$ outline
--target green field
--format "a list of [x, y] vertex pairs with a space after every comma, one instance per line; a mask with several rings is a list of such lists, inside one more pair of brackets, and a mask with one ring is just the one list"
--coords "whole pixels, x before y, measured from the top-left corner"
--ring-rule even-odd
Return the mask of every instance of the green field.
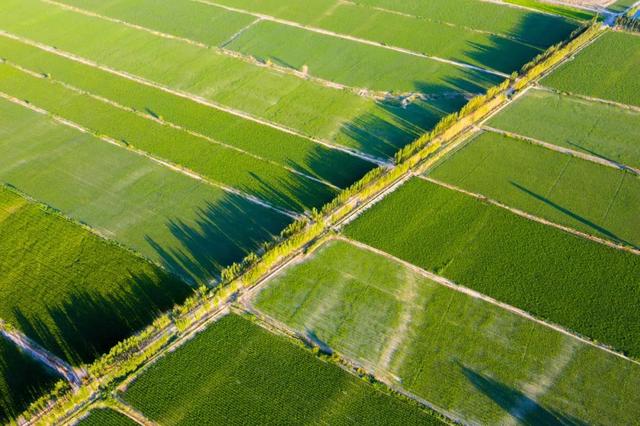
[[621, 32], [608, 32], [577, 55], [575, 59], [564, 64], [559, 69], [542, 80], [543, 84], [562, 91], [608, 100], [630, 105], [640, 106], [640, 81], [637, 77], [637, 71], [640, 66], [640, 39], [637, 35]]
[[135, 426], [139, 424], [132, 420], [125, 415], [111, 409], [103, 408], [99, 408], [91, 411], [88, 416], [84, 418], [76, 424], [79, 426]]
[[[379, 376], [388, 377], [400, 386], [473, 424], [504, 424], [516, 417], [522, 424], [549, 424], [555, 418], [595, 424], [629, 424], [634, 422], [634, 414], [640, 407], [640, 398], [634, 390], [640, 385], [640, 367], [498, 307], [435, 283], [393, 260], [341, 241], [332, 241], [319, 248], [310, 259], [283, 271], [256, 296], [254, 303], [258, 309], [339, 352], [362, 363]], [[518, 415], [510, 416], [525, 406]], [[618, 401], [626, 401], [623, 408]]]
[[634, 5], [637, 1], [638, 0], [618, 0], [608, 7], [608, 9], [616, 13], [620, 13], [625, 11], [630, 7]]
[[[407, 0], [399, 2], [394, 0], [359, 0], [355, 2], [360, 8], [364, 7], [361, 12], [350, 12], [354, 18], [352, 31], [358, 31], [361, 26], [366, 25], [379, 27], [376, 33], [382, 40], [398, 29], [395, 25], [387, 26], [387, 20], [391, 13], [379, 14], [369, 22], [364, 15], [375, 15], [375, 8], [381, 8], [422, 18], [423, 26], [439, 23], [452, 24], [460, 28], [459, 34], [468, 34], [464, 29], [479, 30], [497, 35], [493, 40], [497, 46], [502, 46], [507, 38], [514, 38], [541, 48], [545, 48], [567, 37], [577, 24], [561, 18], [517, 8], [500, 6], [494, 3], [471, 0]], [[296, 0], [285, 3], [278, 0], [216, 0], [215, 3], [265, 14], [323, 28], [332, 29], [335, 22], [345, 16], [343, 10], [353, 6], [334, 0], [316, 0], [310, 1]], [[481, 56], [488, 46], [477, 46], [476, 55]], [[360, 19], [355, 18], [356, 13], [360, 15]], [[426, 40], [431, 45], [437, 44]], [[437, 38], [446, 42], [450, 40]], [[472, 42], [469, 47], [474, 47]]]
[[187, 99], [117, 76], [101, 70], [7, 38], [0, 37], [0, 51], [5, 59], [20, 66], [117, 103], [147, 114], [152, 117], [161, 117], [170, 122], [218, 141], [297, 170], [341, 187], [347, 186], [371, 168], [372, 164], [338, 150], [330, 149], [302, 137], [293, 135]]
[[84, 94], [76, 92], [49, 79], [39, 78], [5, 64], [0, 64], [0, 91], [28, 102], [51, 113], [80, 125], [99, 135], [104, 135], [121, 142], [127, 146], [142, 150], [166, 161], [187, 167], [215, 184], [229, 186], [259, 198], [278, 207], [299, 212], [322, 206], [336, 195], [336, 191], [327, 185], [292, 172], [282, 167], [214, 143], [208, 140], [193, 135], [184, 130], [172, 128], [140, 116]]
[[640, 169], [640, 148], [631, 135], [640, 134], [640, 112], [611, 105], [589, 101], [579, 98], [543, 90], [532, 89], [511, 104], [488, 122], [490, 126], [523, 135], [594, 156], [613, 161]]
[[587, 21], [593, 19], [596, 15], [596, 13], [583, 9], [576, 8], [559, 4], [552, 4], [544, 1], [532, 0], [506, 0], [507, 3], [534, 9], [547, 13], [554, 14], [576, 20]]
[[471, 197], [415, 178], [373, 207], [346, 229], [347, 235], [466, 286], [621, 350], [633, 356], [640, 355], [640, 313], [635, 307], [639, 302], [640, 256], [608, 247], [523, 218], [499, 207], [485, 204]]
[[[443, 114], [458, 109], [460, 101], [442, 102], [443, 111], [420, 102], [408, 109], [388, 102], [377, 102], [348, 91], [328, 88], [298, 77], [284, 74], [178, 40], [170, 40], [116, 23], [75, 13], [35, 0], [9, 0], [3, 3], [3, 13], [0, 17], [0, 28], [106, 65], [156, 82], [171, 88], [184, 91], [298, 130], [305, 134], [381, 156], [391, 156], [395, 151], [435, 124]], [[474, 83], [471, 77], [440, 83], [433, 81], [432, 94], [442, 94], [457, 91], [462, 84]], [[483, 82], [478, 90], [486, 88], [491, 82]], [[105, 49], [105, 46], [118, 46], [118, 49]], [[67, 30], [73, 26], [73, 33]]]
[[640, 247], [640, 227], [635, 218], [640, 217], [640, 178], [635, 174], [601, 165], [513, 138], [490, 132], [485, 132], [476, 137], [458, 152], [428, 173], [433, 178], [484, 195], [516, 208], [563, 225], [626, 245]]
[[290, 218], [240, 197], [229, 194], [162, 166], [150, 160], [63, 125], [55, 123], [44, 116], [0, 99], [0, 182], [8, 183], [77, 220], [86, 223], [105, 235], [135, 249], [188, 279], [195, 281], [206, 281], [232, 262], [239, 260], [282, 229], [290, 222]]
[[0, 422], [4, 424], [18, 416], [28, 405], [53, 388], [54, 384], [59, 378], [24, 354], [2, 336], [0, 336]]
[[89, 361], [108, 350], [111, 346], [152, 321], [157, 314], [184, 300], [190, 293], [189, 287], [145, 260], [118, 246], [102, 239], [72, 222], [52, 213], [16, 194], [0, 187], [0, 318], [16, 327], [48, 349], [74, 363]]
[[439, 424], [437, 420], [415, 406], [382, 393], [334, 365], [321, 361], [309, 352], [290, 343], [287, 339], [273, 334], [236, 315], [231, 315], [223, 318], [176, 351], [168, 354], [154, 364], [133, 383], [123, 395], [124, 399], [150, 419], [164, 425], [193, 424], [397, 424]]

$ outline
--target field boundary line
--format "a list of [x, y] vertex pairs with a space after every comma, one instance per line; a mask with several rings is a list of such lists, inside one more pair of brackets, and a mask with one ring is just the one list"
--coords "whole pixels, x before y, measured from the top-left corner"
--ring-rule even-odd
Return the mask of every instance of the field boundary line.
[[75, 368], [66, 361], [49, 351], [17, 329], [7, 324], [4, 320], [0, 319], [0, 338], [4, 338], [20, 349], [35, 361], [52, 371], [56, 372], [60, 375], [70, 384], [73, 389], [78, 389], [82, 384], [82, 380], [88, 374], [82, 368]]
[[120, 142], [108, 136], [102, 135], [97, 135], [89, 129], [63, 117], [61, 117], [35, 105], [23, 101], [17, 98], [0, 91], [0, 98], [46, 116], [59, 123], [80, 132], [91, 136], [122, 149], [127, 150], [135, 154], [148, 159], [164, 167], [203, 183], [244, 198], [254, 203], [273, 210], [279, 213], [295, 219], [300, 218], [300, 214], [275, 206], [255, 196], [246, 193], [233, 187], [214, 181], [199, 174], [185, 167], [176, 165], [168, 161], [155, 156], [145, 151]]
[[175, 129], [213, 144], [235, 151], [239, 153], [264, 162], [325, 185], [337, 190], [341, 190], [337, 186], [325, 180], [317, 178], [273, 160], [268, 159], [235, 146], [217, 140], [211, 137], [166, 120], [162, 118], [153, 116], [124, 105], [112, 100], [79, 88], [68, 83], [50, 77], [46, 77], [36, 72], [7, 60], [0, 58], [0, 64], [3, 63], [17, 70], [39, 79], [52, 82], [54, 84], [61, 86], [78, 94], [87, 96], [103, 103], [161, 125]]
[[140, 425], [145, 426], [159, 426], [159, 423], [153, 421], [144, 415], [140, 410], [125, 402], [117, 393], [118, 392], [113, 392], [111, 396], [113, 407], [117, 411]]
[[622, 163], [588, 154], [569, 148], [562, 147], [551, 143], [517, 133], [503, 130], [485, 125], [481, 128], [487, 131], [519, 140], [570, 156], [611, 168], [632, 173], [636, 175], [640, 175], [640, 169], [635, 168]]
[[[122, 19], [112, 17], [88, 10], [80, 8], [53, 0], [40, 0], [40, 1], [62, 9], [82, 15], [106, 21], [140, 31], [148, 33], [157, 37], [163, 38], [184, 43], [214, 52], [219, 55], [234, 58], [251, 65], [264, 68], [312, 82], [316, 84], [327, 88], [339, 90], [346, 90], [358, 96], [374, 100], [380, 100], [395, 96], [389, 91], [379, 91], [367, 88], [363, 88], [350, 86], [308, 74], [302, 72], [293, 68], [274, 64], [268, 64], [253, 57], [234, 50], [228, 49], [224, 46], [211, 45], [188, 38], [167, 33], [126, 21]], [[243, 31], [264, 20], [259, 16], [255, 21], [244, 28], [235, 35], [236, 38], [240, 36]], [[225, 44], [231, 43], [233, 40], [229, 39]]]
[[584, 343], [637, 365], [640, 365], [640, 361], [630, 358], [623, 354], [614, 350], [607, 346], [593, 341], [574, 332], [560, 325], [539, 318], [521, 309], [500, 301], [489, 296], [424, 269], [388, 253], [364, 243], [347, 237], [343, 235], [336, 235], [333, 239], [341, 240], [360, 248], [382, 256], [394, 261], [435, 282], [458, 292], [486, 302], [519, 316], [532, 321], [570, 337], [574, 338]]
[[615, 249], [629, 252], [636, 255], [640, 255], [640, 249], [620, 244], [608, 239], [603, 238], [581, 231], [575, 229], [571, 227], [554, 222], [507, 205], [489, 197], [463, 189], [463, 188], [428, 177], [421, 175], [416, 176], [421, 179], [440, 186], [466, 195], [506, 210], [526, 219], [552, 227], [581, 238], [589, 240]]
[[171, 88], [159, 83], [116, 69], [59, 49], [0, 29], [0, 35], [19, 42], [76, 62], [117, 76], [197, 103], [211, 108], [216, 109], [265, 126], [270, 127], [285, 133], [305, 139], [330, 149], [337, 150], [377, 165], [389, 165], [388, 161], [375, 157], [352, 148], [332, 143], [325, 140], [307, 135], [295, 129], [258, 117], [246, 112], [229, 107], [188, 92]]
[[[460, 68], [471, 69], [480, 72], [497, 76], [508, 79], [509, 75], [498, 71], [491, 70], [470, 64], [416, 52], [409, 49], [387, 45], [374, 41], [353, 36], [298, 23], [294, 21], [278, 18], [270, 15], [254, 12], [244, 9], [219, 4], [209, 0], [188, 0], [190, 1], [220, 8], [234, 12], [252, 16], [280, 24], [305, 30], [316, 33], [376, 47], [398, 52], [408, 55], [430, 60], [447, 64]], [[46, 2], [52, 0], [42, 0]]]
[[571, 97], [582, 100], [611, 106], [616, 107], [620, 109], [626, 110], [630, 110], [636, 112], [640, 112], [640, 107], [633, 105], [623, 103], [605, 99], [586, 95], [579, 94], [574, 92], [564, 91], [540, 84], [535, 86], [535, 89], [552, 93], [562, 96]]
[[219, 48], [224, 50], [226, 46], [233, 42], [234, 41], [238, 38], [246, 31], [262, 21], [263, 19], [259, 17], [258, 17], [247, 25], [242, 28], [232, 35], [228, 39], [224, 41], [218, 46]]

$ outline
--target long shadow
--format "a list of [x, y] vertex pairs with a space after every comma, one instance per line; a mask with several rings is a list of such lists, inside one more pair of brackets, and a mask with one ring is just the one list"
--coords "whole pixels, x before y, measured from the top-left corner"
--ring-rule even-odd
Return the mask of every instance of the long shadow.
[[465, 366], [461, 365], [462, 372], [469, 381], [474, 387], [493, 401], [508, 414], [517, 420], [522, 424], [534, 426], [545, 425], [585, 426], [589, 423], [587, 423], [575, 417], [550, 409], [544, 407], [534, 400], [520, 391], [496, 380], [473, 370]]
[[629, 171], [635, 174], [636, 173], [631, 167], [616, 160], [614, 160], [588, 148], [583, 146], [567, 140], [567, 144], [575, 148], [579, 151], [582, 151], [595, 157], [602, 159], [618, 166], [620, 169]]
[[[13, 318], [17, 327], [48, 350], [76, 365], [80, 363], [88, 363], [107, 351], [118, 342], [147, 325], [160, 313], [183, 301], [192, 292], [191, 288], [170, 274], [157, 270], [155, 277], [144, 274], [127, 274], [131, 277], [118, 283], [104, 283], [118, 286], [118, 291], [106, 294], [86, 291], [76, 291], [61, 304], [46, 306], [46, 314], [34, 315], [17, 309], [13, 309]], [[46, 299], [41, 302], [46, 304]]]
[[600, 234], [612, 240], [632, 247], [637, 248], [634, 244], [620, 237], [603, 227], [587, 219], [568, 209], [563, 207], [543, 196], [521, 185], [516, 182], [510, 181], [510, 184], [514, 186], [521, 191], [562, 213], [588, 227]]

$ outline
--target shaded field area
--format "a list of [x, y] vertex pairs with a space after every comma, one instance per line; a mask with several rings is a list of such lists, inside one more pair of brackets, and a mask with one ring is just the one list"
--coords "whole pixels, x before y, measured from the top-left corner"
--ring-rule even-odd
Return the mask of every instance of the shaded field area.
[[204, 283], [215, 277], [220, 270], [259, 247], [262, 242], [269, 240], [289, 223], [292, 219], [275, 211], [205, 184], [126, 150], [50, 120], [45, 116], [1, 99], [0, 109], [0, 181], [13, 185], [33, 197], [94, 228], [104, 235], [132, 248], [164, 265], [190, 282]]
[[6, 189], [0, 189], [0, 317], [23, 332], [46, 348], [73, 363], [89, 362], [119, 341], [151, 322], [157, 314], [184, 300], [192, 292], [188, 286], [149, 262], [117, 245], [106, 241], [74, 223]]
[[55, 384], [60, 378], [56, 376], [49, 370], [23, 353], [15, 346], [0, 336], [0, 422], [7, 423], [18, 416], [34, 401], [53, 388]]
[[40, 78], [5, 64], [0, 64], [0, 91], [20, 99], [90, 130], [94, 134], [103, 135], [120, 142], [123, 146], [141, 150], [165, 161], [186, 167], [204, 177], [214, 184], [235, 188], [281, 208], [299, 212], [322, 206], [336, 195], [336, 191], [327, 185], [292, 172], [283, 167], [212, 142], [208, 140], [135, 114], [57, 83], [50, 78]]
[[608, 247], [523, 218], [501, 208], [483, 203], [475, 198], [414, 178], [346, 228], [347, 235], [463, 285], [621, 350], [632, 356], [640, 354], [639, 326], [640, 314], [634, 307], [640, 302], [638, 290], [640, 271], [640, 256]]
[[182, 97], [136, 82], [5, 37], [0, 37], [0, 47], [3, 58], [11, 63], [60, 82], [65, 83], [92, 94], [127, 107], [155, 119], [159, 118], [227, 145], [278, 163], [340, 187], [345, 187], [372, 168], [372, 164], [338, 150], [331, 149], [302, 137], [294, 135]]
[[180, 348], [159, 360], [130, 385], [123, 398], [152, 420], [164, 425], [195, 424], [327, 424], [439, 424], [439, 420], [420, 410], [417, 406], [382, 393], [336, 366], [320, 360], [310, 352], [294, 345], [285, 338], [275, 335], [236, 315], [230, 315], [223, 318]]
[[640, 401], [634, 389], [640, 386], [640, 366], [627, 361], [496, 306], [435, 283], [396, 261], [343, 241], [331, 241], [322, 246], [307, 260], [285, 270], [272, 280], [254, 299], [255, 307], [324, 345], [362, 363], [380, 377], [384, 377], [468, 422], [478, 424], [503, 424], [514, 420], [524, 424], [596, 424], [605, 423], [626, 424], [634, 421], [632, 413], [640, 408]]
[[[378, 102], [345, 90], [328, 88], [298, 77], [285, 74], [179, 40], [171, 40], [117, 23], [87, 16], [34, 0], [9, 0], [2, 5], [5, 12], [0, 17], [0, 29], [43, 43], [99, 63], [155, 82], [175, 90], [179, 90], [297, 130], [304, 134], [375, 155], [387, 157], [435, 124], [443, 115], [460, 107], [460, 100], [442, 102], [436, 106], [420, 102], [405, 108], [398, 102]], [[439, 96], [450, 93], [472, 81], [471, 76], [462, 80], [448, 81], [418, 81], [415, 86], [429, 89], [430, 94]], [[105, 46], [118, 46], [118, 49], [105, 49]], [[487, 82], [482, 85], [483, 90], [491, 84]], [[68, 30], [69, 26], [75, 28], [71, 34]]]
[[634, 139], [634, 135], [640, 134], [640, 112], [611, 105], [590, 101], [576, 97], [552, 92], [547, 90], [531, 89], [487, 122], [490, 126], [584, 153], [593, 156], [640, 169], [640, 147]]
[[574, 60], [565, 63], [557, 70], [542, 80], [543, 84], [559, 90], [640, 107], [640, 81], [637, 77], [637, 71], [640, 66], [640, 38], [633, 34], [621, 32], [608, 32], [578, 54]]
[[555, 151], [518, 139], [490, 132], [485, 132], [478, 135], [459, 151], [429, 172], [430, 177], [488, 197], [510, 206], [563, 225], [622, 244], [638, 248], [640, 244], [640, 223], [636, 220], [640, 215], [640, 177], [632, 173], [605, 166]]
[[79, 426], [135, 426], [139, 424], [132, 420], [125, 415], [111, 409], [103, 408], [91, 410], [88, 416], [84, 418], [76, 424]]
[[618, 0], [608, 7], [608, 9], [616, 13], [620, 13], [625, 11], [636, 3], [636, 0]]
[[[443, 45], [437, 42], [462, 44], [459, 39], [461, 34], [470, 36], [466, 29], [479, 30], [495, 35], [492, 41], [496, 45], [484, 45], [476, 40], [470, 40], [469, 45], [478, 49], [477, 54], [501, 45], [510, 44], [509, 37], [540, 48], [545, 48], [567, 37], [578, 24], [563, 18], [522, 9], [502, 6], [494, 3], [471, 0], [418, 0], [398, 2], [394, 0], [357, 0], [353, 6], [350, 2], [343, 3], [336, 0], [319, 0], [307, 1], [297, 0], [284, 4], [276, 0], [212, 0], [207, 2], [243, 9], [322, 28], [347, 32], [344, 20], [348, 15], [351, 20], [354, 33], [362, 35], [359, 31], [366, 31], [367, 37], [377, 41], [409, 48], [413, 48], [399, 43], [394, 33], [401, 30], [398, 25], [386, 25], [387, 20], [393, 23], [404, 22], [401, 26], [426, 27], [443, 23], [459, 27], [459, 34], [451, 40], [439, 37], [429, 41], [428, 33], [423, 39], [419, 34], [413, 38], [421, 39], [411, 43], [422, 43], [423, 48], [418, 51], [429, 50], [428, 46]], [[389, 17], [400, 12], [413, 20], [414, 24], [406, 24], [412, 20], [397, 21]], [[376, 10], [375, 8], [387, 9], [393, 13]], [[489, 66], [490, 62], [483, 62]]]

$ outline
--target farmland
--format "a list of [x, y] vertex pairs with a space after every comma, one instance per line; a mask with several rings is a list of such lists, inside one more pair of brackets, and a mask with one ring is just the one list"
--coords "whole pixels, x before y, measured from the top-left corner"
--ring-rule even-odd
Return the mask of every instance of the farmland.
[[345, 230], [347, 235], [466, 286], [636, 356], [640, 353], [640, 342], [632, 330], [638, 322], [638, 311], [632, 308], [638, 304], [637, 281], [640, 276], [640, 257], [567, 234], [562, 231], [516, 216], [501, 208], [485, 204], [471, 197], [415, 178], [368, 211]]
[[574, 60], [567, 63], [543, 80], [543, 84], [564, 92], [569, 92], [585, 96], [594, 97], [629, 105], [640, 107], [640, 81], [637, 77], [637, 70], [640, 63], [640, 46], [637, 35], [620, 32], [609, 32], [601, 37], [594, 43], [581, 52]]
[[48, 349], [73, 362], [89, 361], [152, 320], [156, 314], [183, 300], [191, 292], [185, 284], [123, 248], [107, 242], [70, 221], [56, 215], [6, 189], [0, 189], [0, 317], [22, 331]]
[[[397, 384], [471, 423], [494, 424], [504, 422], [527, 397], [538, 402], [517, 417], [524, 422], [547, 423], [553, 416], [591, 423], [613, 422], [619, 425], [634, 421], [629, 415], [640, 402], [633, 389], [640, 385], [640, 367], [501, 308], [436, 283], [393, 260], [343, 241], [332, 241], [320, 247], [309, 259], [282, 272], [254, 298], [256, 308], [361, 363], [382, 377], [389, 377]], [[609, 401], [624, 400], [630, 412]], [[607, 371], [605, 380], [600, 380], [603, 371]]]
[[291, 344], [285, 338], [271, 334], [239, 316], [231, 315], [222, 319], [179, 349], [155, 363], [132, 384], [123, 395], [125, 401], [142, 411], [148, 418], [165, 425], [239, 423], [282, 424], [319, 423], [348, 424], [438, 424], [437, 420], [415, 406], [383, 394], [335, 366], [319, 360], [308, 351]]
[[452, 157], [428, 173], [430, 177], [494, 199], [500, 202], [554, 222], [627, 245], [640, 248], [640, 230], [633, 218], [640, 216], [640, 180], [636, 174], [598, 164], [493, 132], [485, 132], [476, 137]]
[[124, 415], [111, 409], [102, 408], [93, 410], [92, 410], [88, 416], [77, 423], [80, 426], [134, 426], [138, 424]]
[[259, 243], [269, 239], [290, 221], [289, 217], [171, 170], [152, 161], [53, 121], [42, 115], [4, 100], [0, 100], [0, 133], [2, 137], [0, 144], [3, 154], [0, 158], [0, 180], [7, 182], [50, 206], [153, 259], [192, 282], [209, 280], [220, 269], [258, 247]]
[[57, 379], [50, 371], [21, 352], [0, 335], [0, 422], [5, 423], [15, 417], [25, 409], [30, 402], [52, 388]]
[[568, 95], [564, 95], [544, 90], [529, 90], [526, 94], [515, 101], [507, 108], [488, 122], [490, 126], [605, 159], [640, 169], [640, 149], [631, 136], [640, 133], [640, 112], [611, 105], [586, 100]]

